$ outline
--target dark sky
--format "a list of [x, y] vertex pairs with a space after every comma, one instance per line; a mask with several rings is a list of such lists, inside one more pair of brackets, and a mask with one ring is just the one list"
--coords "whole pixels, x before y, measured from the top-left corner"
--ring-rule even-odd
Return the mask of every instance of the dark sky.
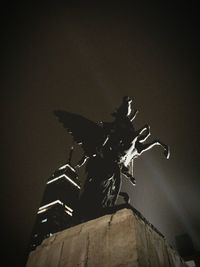
[[56, 168], [65, 163], [68, 154], [71, 138], [57, 121], [52, 112], [56, 109], [62, 109], [80, 114], [94, 121], [111, 121], [111, 113], [121, 102], [123, 96], [128, 95], [133, 98], [134, 106], [140, 111], [135, 123], [138, 128], [147, 123], [151, 126], [152, 137], [157, 137], [171, 146], [171, 158], [166, 161], [160, 148], [148, 152], [135, 162], [135, 176], [137, 180], [137, 186], [133, 188], [127, 181], [124, 185], [130, 195], [134, 206], [165, 235], [168, 241], [174, 246], [174, 236], [186, 233], [190, 235], [196, 248], [200, 250], [200, 211], [199, 198], [200, 194], [199, 165], [199, 84], [198, 79], [199, 45], [198, 10], [196, 6], [175, 2], [171, 5], [164, 2], [157, 6], [148, 4], [141, 6], [120, 2], [110, 5], [78, 4], [62, 4], [57, 0], [57, 4], [39, 5], [7, 5], [1, 10], [2, 81], [1, 110], [2, 127], [1, 134], [2, 146], [1, 153], [2, 171], [1, 180], [2, 228], [5, 235], [5, 248], [9, 248], [10, 257], [16, 266], [23, 258], [44, 189], [46, 180]]

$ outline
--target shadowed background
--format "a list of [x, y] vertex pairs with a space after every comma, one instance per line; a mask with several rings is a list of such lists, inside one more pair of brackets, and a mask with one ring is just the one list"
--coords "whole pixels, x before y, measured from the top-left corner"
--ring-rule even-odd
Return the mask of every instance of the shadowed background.
[[1, 24], [3, 76], [2, 82], [1, 111], [2, 128], [1, 133], [2, 148], [1, 153], [2, 171], [1, 180], [2, 228], [5, 235], [4, 244], [16, 266], [24, 261], [24, 256], [36, 215], [44, 190], [46, 180], [56, 168], [66, 162], [72, 138], [58, 122], [52, 110], [61, 109], [80, 114], [94, 121], [108, 121], [112, 119], [110, 114], [120, 105], [124, 95], [130, 96], [133, 100], [134, 107], [140, 111], [135, 121], [138, 128], [146, 123], [150, 124], [152, 137], [157, 137], [171, 146], [171, 158], [166, 161], [161, 148], [157, 147], [141, 156], [135, 163], [134, 170], [137, 183], [136, 188], [126, 181], [123, 186], [130, 194], [132, 204], [155, 226], [163, 233], [171, 244], [175, 246], [174, 236], [186, 233], [192, 238], [196, 249], [200, 250], [200, 219], [199, 196], [200, 191], [199, 170], [199, 124], [198, 72], [199, 40], [196, 6], [180, 4], [154, 6], [150, 4], [139, 6], [116, 2], [113, 6], [88, 4], [62, 4], [18, 6], [9, 4], [2, 8]]

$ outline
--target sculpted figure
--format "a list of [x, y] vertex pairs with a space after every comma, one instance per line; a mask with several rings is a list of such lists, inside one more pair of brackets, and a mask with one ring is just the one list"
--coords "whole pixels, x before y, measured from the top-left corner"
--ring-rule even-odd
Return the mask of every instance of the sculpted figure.
[[[83, 156], [75, 168], [81, 168], [85, 163], [85, 171], [86, 177], [85, 182], [82, 186], [80, 193], [80, 200], [75, 214], [82, 219], [100, 215], [105, 208], [114, 207], [119, 194], [121, 194], [126, 202], [130, 201], [126, 193], [120, 192], [121, 186], [121, 174], [130, 180], [133, 185], [135, 185], [135, 179], [129, 171], [129, 166], [132, 160], [153, 147], [159, 145], [164, 149], [164, 155], [169, 159], [169, 147], [157, 139], [152, 142], [146, 143], [145, 142], [150, 135], [150, 128], [147, 124], [142, 128], [138, 130], [135, 130], [133, 122], [138, 112], [137, 110], [132, 109], [132, 99], [126, 96], [119, 107], [112, 115], [115, 119], [111, 122], [104, 122], [96, 123], [76, 114], [63, 111], [55, 111], [55, 114], [65, 127], [73, 136], [75, 142], [82, 146], [84, 152]], [[72, 154], [70, 154], [70, 162], [71, 158]], [[71, 152], [74, 151], [72, 147]]]

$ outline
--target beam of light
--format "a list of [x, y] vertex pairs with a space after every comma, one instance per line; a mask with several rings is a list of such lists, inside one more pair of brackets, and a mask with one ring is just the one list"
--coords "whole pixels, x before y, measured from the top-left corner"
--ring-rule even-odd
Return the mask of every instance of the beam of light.
[[75, 186], [80, 189], [80, 186], [73, 181], [72, 179], [67, 176], [68, 175], [63, 174], [63, 175], [57, 177], [47, 182], [47, 184], [49, 184], [55, 182], [55, 181], [60, 179], [64, 177], [66, 179]]
[[[99, 60], [96, 60], [99, 55], [94, 51], [93, 47], [89, 47], [87, 38], [81, 38], [81, 43], [80, 40], [80, 35], [74, 31], [69, 33], [72, 41], [73, 46], [77, 51], [77, 52], [82, 59], [86, 67], [91, 74], [91, 77], [94, 79], [95, 83], [100, 90], [97, 91], [102, 95], [102, 96], [107, 104], [108, 108], [112, 104], [114, 99], [119, 100], [117, 99], [121, 99], [121, 95], [113, 86], [113, 81], [105, 70], [100, 64], [99, 66]], [[109, 88], [109, 90], [106, 89]]]
[[150, 160], [144, 162], [147, 164], [152, 174], [153, 179], [156, 185], [158, 185], [168, 201], [172, 208], [178, 216], [180, 220], [184, 226], [186, 230], [191, 236], [194, 242], [198, 244], [198, 240], [197, 235], [189, 223], [187, 215], [177, 196], [176, 197], [176, 193], [173, 189], [169, 184], [163, 172], [156, 162], [154, 158]]

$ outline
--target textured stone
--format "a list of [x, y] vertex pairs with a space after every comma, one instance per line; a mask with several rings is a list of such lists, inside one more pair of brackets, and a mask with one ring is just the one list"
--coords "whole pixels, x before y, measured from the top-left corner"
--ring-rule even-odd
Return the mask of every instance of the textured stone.
[[140, 218], [130, 209], [122, 209], [113, 214], [104, 216], [70, 228], [58, 233], [43, 241], [41, 245], [37, 247], [35, 251], [31, 252], [27, 263], [27, 267], [73, 267], [77, 266], [84, 267], [150, 267], [185, 267], [187, 266], [176, 252], [169, 246], [164, 238], [149, 225]]

